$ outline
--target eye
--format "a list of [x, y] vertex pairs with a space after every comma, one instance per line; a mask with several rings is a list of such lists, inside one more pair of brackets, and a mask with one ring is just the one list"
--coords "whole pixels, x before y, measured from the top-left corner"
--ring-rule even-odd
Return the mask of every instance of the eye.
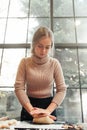
[[43, 46], [42, 45], [38, 45], [38, 48], [43, 48]]
[[39, 44], [36, 46], [40, 49], [44, 49], [49, 50], [51, 47], [51, 45], [44, 46], [40, 44]]
[[49, 49], [50, 49], [50, 46], [47, 46], [44, 48]]

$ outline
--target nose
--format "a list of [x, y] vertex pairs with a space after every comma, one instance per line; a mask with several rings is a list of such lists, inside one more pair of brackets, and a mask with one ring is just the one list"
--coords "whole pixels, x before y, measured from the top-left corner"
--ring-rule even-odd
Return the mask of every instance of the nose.
[[42, 54], [45, 54], [46, 52], [46, 48], [44, 46], [41, 51], [42, 51]]
[[45, 52], [46, 50], [45, 46], [44, 48], [43, 46], [42, 51]]

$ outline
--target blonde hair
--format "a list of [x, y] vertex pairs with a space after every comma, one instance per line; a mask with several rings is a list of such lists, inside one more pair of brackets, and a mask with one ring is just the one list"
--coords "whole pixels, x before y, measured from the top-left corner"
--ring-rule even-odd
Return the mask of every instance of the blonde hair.
[[51, 42], [51, 47], [55, 46], [54, 45], [54, 37], [53, 33], [49, 28], [45, 27], [39, 27], [35, 32], [33, 36], [32, 41], [31, 50], [32, 54], [34, 54], [34, 50], [35, 46], [42, 37], [49, 37], [50, 38], [52, 43]]

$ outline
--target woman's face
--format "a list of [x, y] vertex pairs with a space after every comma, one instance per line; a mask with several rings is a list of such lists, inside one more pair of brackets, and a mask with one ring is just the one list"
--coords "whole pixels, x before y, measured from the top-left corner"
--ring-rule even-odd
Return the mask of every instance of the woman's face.
[[51, 43], [52, 45], [51, 40], [49, 37], [45, 37], [40, 40], [39, 41], [36, 45], [34, 51], [36, 56], [40, 57], [38, 58], [43, 58], [47, 56], [51, 48]]

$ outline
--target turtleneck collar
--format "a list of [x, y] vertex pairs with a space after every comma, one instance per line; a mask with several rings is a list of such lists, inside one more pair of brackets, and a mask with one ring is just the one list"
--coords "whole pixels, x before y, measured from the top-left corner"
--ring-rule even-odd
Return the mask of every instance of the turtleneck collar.
[[49, 59], [49, 56], [43, 57], [45, 58], [40, 58], [35, 55], [32, 55], [32, 59], [34, 63], [41, 65], [46, 63]]

